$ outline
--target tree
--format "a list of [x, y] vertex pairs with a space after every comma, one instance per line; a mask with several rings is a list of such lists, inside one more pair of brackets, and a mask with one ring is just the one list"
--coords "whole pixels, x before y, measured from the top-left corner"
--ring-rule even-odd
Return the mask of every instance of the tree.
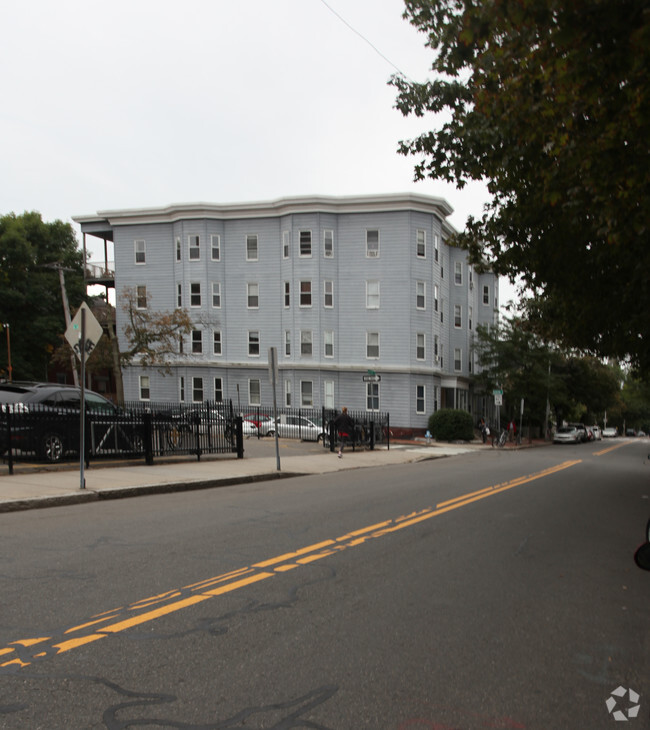
[[[59, 276], [51, 264], [59, 264], [66, 268], [66, 286], [71, 307], [78, 308], [85, 295], [83, 272], [83, 256], [78, 247], [74, 231], [70, 225], [59, 220], [46, 224], [38, 212], [27, 212], [19, 216], [11, 214], [0, 217], [0, 322], [10, 324], [13, 380], [46, 380], [49, 361], [66, 328]], [[0, 361], [6, 377], [7, 344], [3, 336], [0, 340]]]
[[123, 332], [127, 341], [127, 349], [120, 353], [121, 366], [128, 366], [136, 360], [141, 367], [154, 367], [166, 373], [171, 372], [169, 361], [171, 356], [177, 356], [179, 352], [179, 338], [192, 330], [192, 322], [186, 310], [177, 308], [172, 311], [156, 311], [147, 307], [147, 302], [138, 302], [138, 293], [133, 287], [126, 287], [121, 291], [122, 308], [126, 316]]
[[400, 153], [419, 156], [415, 178], [433, 177], [455, 182], [461, 187], [471, 180], [486, 180], [491, 197], [480, 220], [471, 218], [455, 242], [469, 250], [472, 261], [513, 279], [520, 277], [529, 296], [524, 312], [542, 336], [607, 357], [630, 358], [646, 372], [650, 369], [650, 330], [646, 311], [650, 300], [650, 254], [647, 212], [650, 208], [650, 89], [646, 78], [650, 60], [650, 18], [646, 0], [406, 0], [406, 17], [427, 36], [427, 44], [435, 53], [433, 81], [419, 84], [397, 76], [390, 82], [398, 89], [397, 106], [405, 115], [438, 115], [439, 128], [400, 144]]

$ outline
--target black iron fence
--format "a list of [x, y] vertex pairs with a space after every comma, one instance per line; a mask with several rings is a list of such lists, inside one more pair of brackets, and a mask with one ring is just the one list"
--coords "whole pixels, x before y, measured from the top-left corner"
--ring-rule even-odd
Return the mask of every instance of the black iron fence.
[[[243, 443], [241, 419], [234, 414], [231, 402], [197, 404], [190, 406], [175, 404], [134, 402], [118, 407], [95, 409], [87, 408], [83, 422], [85, 461], [113, 457], [143, 458], [152, 465], [154, 457], [172, 454], [195, 455], [199, 460], [202, 454], [236, 453], [239, 458], [243, 458]], [[80, 457], [82, 422], [78, 408], [53, 407], [47, 405], [14, 403], [0, 406], [0, 453], [9, 464], [11, 473], [14, 460], [42, 460], [53, 463]]]

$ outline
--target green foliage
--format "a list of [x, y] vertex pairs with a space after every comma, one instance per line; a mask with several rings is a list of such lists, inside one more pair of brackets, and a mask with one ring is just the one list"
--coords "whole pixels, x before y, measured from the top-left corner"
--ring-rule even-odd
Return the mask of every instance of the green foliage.
[[470, 441], [474, 438], [474, 431], [472, 417], [467, 411], [451, 409], [442, 409], [431, 415], [428, 423], [428, 427], [432, 435], [438, 440], [451, 441], [461, 440]]
[[520, 278], [531, 297], [524, 311], [544, 339], [555, 339], [571, 347], [622, 360], [628, 356], [647, 372], [650, 368], [650, 329], [647, 311], [650, 294], [650, 250], [647, 212], [650, 208], [650, 86], [646, 80], [650, 61], [650, 17], [646, 0], [495, 0], [478, 2], [451, 0], [406, 0], [406, 16], [425, 36], [434, 54], [434, 81], [418, 84], [396, 76], [391, 83], [398, 89], [397, 106], [405, 115], [431, 116], [433, 130], [400, 145], [400, 153], [416, 157], [415, 178], [441, 178], [462, 185], [471, 180], [486, 180], [492, 198], [480, 220], [470, 218], [465, 232], [457, 237], [457, 244], [466, 247], [474, 264], [490, 264], [498, 274]]
[[[10, 327], [11, 360], [14, 380], [46, 380], [49, 360], [66, 328], [59, 276], [51, 264], [61, 264], [65, 269], [65, 278], [70, 306], [73, 311], [81, 304], [85, 294], [82, 253], [78, 248], [74, 231], [70, 225], [58, 220], [52, 223], [45, 223], [38, 212], [27, 212], [19, 216], [11, 214], [0, 217], [0, 323], [8, 323]], [[0, 374], [7, 377], [7, 343], [4, 331], [0, 340]]]

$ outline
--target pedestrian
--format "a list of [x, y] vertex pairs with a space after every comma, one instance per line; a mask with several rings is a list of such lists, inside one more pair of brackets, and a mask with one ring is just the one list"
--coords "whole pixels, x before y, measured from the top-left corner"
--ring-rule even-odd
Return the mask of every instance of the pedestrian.
[[482, 438], [483, 444], [485, 444], [487, 440], [487, 436], [489, 435], [489, 430], [483, 417], [481, 417], [479, 423], [479, 430], [481, 434]]
[[508, 429], [509, 439], [510, 442], [513, 442], [516, 432], [516, 424], [514, 420], [515, 419], [511, 419], [508, 425]]
[[338, 432], [340, 440], [340, 445], [338, 453], [338, 458], [342, 458], [342, 454], [345, 446], [348, 440], [354, 431], [354, 422], [348, 414], [348, 408], [343, 406], [341, 412], [334, 420], [334, 424]]

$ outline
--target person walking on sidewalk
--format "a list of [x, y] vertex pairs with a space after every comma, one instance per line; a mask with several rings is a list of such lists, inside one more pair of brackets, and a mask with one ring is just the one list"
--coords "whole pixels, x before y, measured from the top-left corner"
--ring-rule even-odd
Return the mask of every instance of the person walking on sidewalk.
[[338, 432], [340, 440], [340, 445], [338, 453], [338, 458], [342, 458], [342, 454], [347, 441], [354, 432], [354, 422], [348, 414], [347, 407], [343, 406], [341, 412], [334, 420], [334, 425]]

